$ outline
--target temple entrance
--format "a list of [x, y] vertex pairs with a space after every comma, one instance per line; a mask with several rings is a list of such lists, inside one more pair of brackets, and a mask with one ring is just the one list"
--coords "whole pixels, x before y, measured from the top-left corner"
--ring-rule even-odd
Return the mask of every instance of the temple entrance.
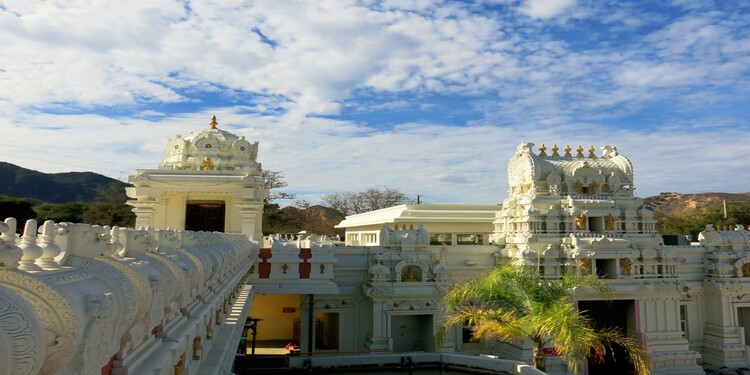
[[[579, 301], [578, 306], [580, 311], [585, 311], [585, 315], [591, 318], [597, 329], [612, 327], [619, 328], [623, 334], [632, 336], [635, 331], [635, 304], [634, 300], [616, 300], [614, 301]], [[588, 375], [629, 375], [633, 374], [634, 368], [628, 361], [624, 349], [615, 345], [613, 352], [608, 351], [604, 359], [601, 363], [596, 363], [592, 360], [588, 358]]]
[[253, 303], [248, 315], [248, 321], [255, 326], [245, 330], [234, 361], [233, 374], [249, 374], [278, 373], [280, 369], [289, 367], [289, 356], [300, 354], [300, 310], [301, 296], [297, 294], [257, 294], [253, 299]]
[[315, 313], [315, 351], [339, 351], [339, 313]]
[[225, 232], [225, 222], [226, 206], [224, 201], [188, 201], [186, 207], [185, 229], [194, 231]]
[[[299, 352], [300, 295], [273, 294], [275, 295], [259, 294], [254, 297], [253, 305], [249, 313], [252, 318], [259, 319], [257, 333], [255, 354], [276, 355], [284, 355]], [[248, 347], [248, 354], [251, 354], [252, 349]]]
[[391, 318], [391, 336], [393, 340], [393, 352], [399, 352], [422, 351], [434, 351], [435, 347], [434, 338], [433, 315], [393, 315]]

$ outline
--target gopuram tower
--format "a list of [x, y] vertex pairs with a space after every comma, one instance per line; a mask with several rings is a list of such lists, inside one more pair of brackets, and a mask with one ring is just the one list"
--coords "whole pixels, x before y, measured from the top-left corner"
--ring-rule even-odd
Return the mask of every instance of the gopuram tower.
[[218, 123], [214, 115], [208, 128], [195, 131], [184, 137], [178, 135], [167, 142], [166, 157], [157, 169], [139, 169], [127, 179], [134, 186], [126, 189], [126, 194], [133, 199], [128, 201], [136, 215], [136, 227], [146, 227], [184, 229], [198, 231], [239, 232], [258, 239], [262, 236], [262, 217], [263, 203], [268, 193], [261, 175], [261, 165], [257, 162], [258, 142], [251, 142], [227, 131], [218, 128]]
[[[568, 146], [561, 150], [556, 144], [549, 150], [543, 143], [535, 153], [532, 143], [521, 143], [508, 165], [509, 195], [496, 215], [493, 242], [501, 247], [496, 256], [498, 264], [508, 263], [537, 268], [544, 277], [555, 278], [565, 273], [597, 276], [607, 280], [613, 291], [612, 301], [602, 301], [601, 296], [585, 290], [577, 291], [575, 296], [578, 307], [600, 327], [616, 327], [642, 344], [651, 357], [651, 364], [655, 374], [702, 374], [703, 370], [697, 363], [701, 355], [690, 347], [686, 337], [687, 310], [695, 304], [690, 291], [700, 285], [700, 274], [686, 273], [683, 264], [685, 260], [681, 247], [665, 246], [663, 237], [657, 233], [653, 214], [635, 194], [632, 163], [612, 146], [604, 146], [598, 156], [593, 145], [587, 150], [579, 145], [575, 150]], [[589, 363], [590, 373], [609, 373], [605, 364]], [[615, 353], [614, 360], [626, 363], [624, 355]]]
[[652, 212], [644, 207], [642, 199], [634, 196], [633, 165], [612, 146], [603, 146], [601, 155], [596, 155], [593, 145], [588, 151], [579, 146], [576, 151], [567, 146], [562, 151], [555, 145], [550, 151], [542, 144], [537, 155], [532, 151], [533, 143], [522, 143], [508, 164], [509, 197], [505, 199], [501, 210], [496, 214], [494, 240], [496, 244], [503, 246], [503, 256], [518, 264], [527, 265], [540, 265], [547, 276], [558, 276], [563, 269], [584, 274], [595, 274], [608, 278], [630, 277], [667, 276], [673, 272], [668, 263], [657, 266], [653, 261], [663, 257], [655, 251], [662, 245], [662, 237], [657, 234]]

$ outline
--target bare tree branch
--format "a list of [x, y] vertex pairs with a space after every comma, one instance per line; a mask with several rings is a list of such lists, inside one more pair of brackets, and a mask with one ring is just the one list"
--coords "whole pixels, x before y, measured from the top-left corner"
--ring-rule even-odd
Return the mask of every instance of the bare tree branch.
[[400, 190], [395, 188], [385, 188], [381, 189], [375, 188], [369, 188], [360, 192], [341, 192], [324, 195], [321, 198], [326, 205], [337, 210], [345, 215], [349, 215], [371, 211], [403, 204], [413, 203], [413, 200], [409, 199], [407, 195]]
[[268, 170], [265, 169], [261, 171], [261, 176], [264, 178], [266, 187], [269, 191], [269, 195], [267, 199], [268, 202], [275, 200], [282, 199], [295, 199], [296, 195], [294, 194], [276, 190], [276, 189], [283, 188], [289, 186], [285, 179], [283, 172]]

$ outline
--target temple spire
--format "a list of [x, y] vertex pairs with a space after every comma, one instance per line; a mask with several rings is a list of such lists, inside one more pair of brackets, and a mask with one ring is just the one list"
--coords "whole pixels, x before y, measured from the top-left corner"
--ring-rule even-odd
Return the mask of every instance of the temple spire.
[[211, 129], [216, 129], [218, 124], [217, 120], [215, 115], [213, 115], [210, 123]]

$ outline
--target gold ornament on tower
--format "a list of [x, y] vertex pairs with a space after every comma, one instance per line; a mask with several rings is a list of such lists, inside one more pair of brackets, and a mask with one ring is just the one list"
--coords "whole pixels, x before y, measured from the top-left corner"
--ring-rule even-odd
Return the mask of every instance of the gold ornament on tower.
[[586, 216], [582, 213], [577, 216], [576, 216], [575, 220], [576, 226], [578, 230], [585, 230], [586, 228]]
[[595, 194], [594, 195], [598, 193], [600, 186], [598, 182], [594, 181], [593, 181], [590, 186], [590, 188], [591, 194]]
[[615, 223], [616, 219], [614, 215], [610, 214], [608, 214], [605, 218], [605, 230], [615, 230]]
[[215, 170], [215, 167], [210, 157], [206, 157], [203, 161], [201, 165], [200, 170], [205, 170], [210, 171]]

